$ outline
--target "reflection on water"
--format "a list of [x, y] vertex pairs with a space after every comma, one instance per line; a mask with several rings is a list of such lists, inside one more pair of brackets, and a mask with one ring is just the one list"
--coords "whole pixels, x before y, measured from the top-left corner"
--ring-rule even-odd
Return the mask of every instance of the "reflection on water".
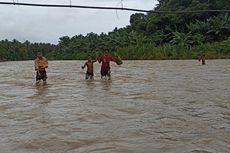
[[[0, 62], [0, 153], [25, 153], [25, 152], [36, 153], [140, 153], [229, 153], [230, 147], [230, 60], [212, 60], [207, 62], [207, 65], [202, 66], [193, 60], [185, 60], [183, 61], [125, 61], [122, 66], [112, 65], [112, 81], [104, 81], [100, 80], [100, 74], [99, 65], [95, 63], [95, 80], [84, 81], [84, 72], [80, 67], [84, 61], [51, 61], [48, 73], [48, 85], [35, 86], [35, 74], [33, 71], [33, 61], [17, 62]], [[28, 67], [20, 67], [20, 65], [28, 65]]]
[[35, 97], [40, 97], [41, 98], [47, 94], [48, 92], [48, 85], [37, 85], [39, 86], [35, 86], [36, 90]]

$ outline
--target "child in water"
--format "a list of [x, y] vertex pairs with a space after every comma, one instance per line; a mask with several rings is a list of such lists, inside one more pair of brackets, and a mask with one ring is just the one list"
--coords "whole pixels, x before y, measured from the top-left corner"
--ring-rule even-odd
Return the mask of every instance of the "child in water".
[[92, 58], [89, 54], [88, 59], [88, 60], [84, 65], [83, 67], [82, 65], [82, 69], [85, 69], [83, 68], [87, 67], [86, 76], [85, 77], [86, 81], [88, 79], [93, 79], [94, 73], [94, 69], [93, 64], [98, 60], [92, 60]]

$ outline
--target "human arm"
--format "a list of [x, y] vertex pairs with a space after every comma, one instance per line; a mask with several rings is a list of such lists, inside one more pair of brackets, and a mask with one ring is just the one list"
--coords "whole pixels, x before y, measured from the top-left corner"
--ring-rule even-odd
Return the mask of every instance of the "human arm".
[[110, 61], [111, 61], [115, 62], [115, 58], [111, 55], [110, 56]]
[[102, 55], [100, 58], [98, 55], [97, 59], [100, 64], [102, 61]]
[[87, 63], [85, 63], [83, 67], [82, 65], [82, 69], [84, 69], [86, 67]]
[[99, 57], [97, 51], [96, 53], [96, 57], [93, 61], [93, 63], [98, 61]]
[[44, 68], [48, 68], [48, 61], [45, 57], [44, 60]]
[[36, 71], [40, 70], [39, 69], [38, 62], [36, 58], [34, 62], [35, 70]]

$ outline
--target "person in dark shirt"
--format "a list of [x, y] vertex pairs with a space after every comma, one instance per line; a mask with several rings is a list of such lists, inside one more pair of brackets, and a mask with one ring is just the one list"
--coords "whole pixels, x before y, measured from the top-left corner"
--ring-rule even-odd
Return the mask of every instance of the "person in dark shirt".
[[198, 61], [200, 62], [201, 60], [202, 65], [205, 65], [205, 54], [200, 54], [202, 55], [198, 55]]

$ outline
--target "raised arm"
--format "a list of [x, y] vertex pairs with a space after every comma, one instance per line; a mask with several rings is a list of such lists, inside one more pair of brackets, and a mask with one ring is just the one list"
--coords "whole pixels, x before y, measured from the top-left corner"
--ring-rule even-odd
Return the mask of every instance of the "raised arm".
[[102, 55], [101, 57], [99, 56], [98, 55], [97, 59], [100, 64], [102, 61]]
[[111, 54], [110, 56], [110, 60], [114, 62], [115, 60], [115, 59]]

